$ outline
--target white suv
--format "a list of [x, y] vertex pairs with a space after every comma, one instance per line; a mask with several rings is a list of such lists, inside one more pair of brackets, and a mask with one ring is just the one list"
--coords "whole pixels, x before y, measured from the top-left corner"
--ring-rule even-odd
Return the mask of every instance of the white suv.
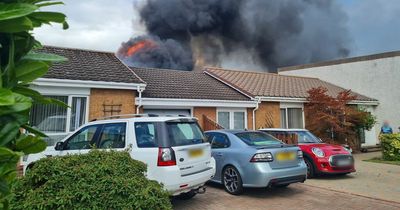
[[130, 154], [133, 159], [146, 163], [148, 167], [147, 178], [160, 182], [174, 196], [179, 195], [184, 198], [190, 198], [197, 194], [205, 191], [204, 184], [215, 175], [215, 161], [211, 156], [211, 150], [195, 118], [185, 117], [158, 117], [147, 115], [141, 115], [122, 119], [114, 119], [95, 121], [86, 124], [54, 146], [48, 147], [44, 152], [24, 157], [22, 163], [24, 171], [31, 166], [40, 158], [54, 156], [61, 156], [69, 154], [80, 154], [89, 152], [93, 146], [99, 149], [103, 149], [124, 150], [129, 148]]

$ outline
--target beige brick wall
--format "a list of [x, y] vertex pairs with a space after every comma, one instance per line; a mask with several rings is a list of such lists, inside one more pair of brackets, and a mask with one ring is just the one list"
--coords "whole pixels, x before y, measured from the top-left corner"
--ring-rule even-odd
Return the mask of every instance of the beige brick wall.
[[261, 102], [257, 111], [256, 112], [256, 129], [268, 127], [277, 128], [281, 127], [280, 126], [280, 103], [278, 102]]
[[121, 112], [118, 114], [134, 114], [136, 110], [135, 109], [135, 101], [136, 91], [132, 90], [124, 90], [102, 89], [91, 89], [90, 93], [89, 114], [89, 121], [100, 117], [104, 117], [104, 110], [103, 103], [108, 105], [113, 104], [122, 104], [121, 108]]
[[203, 114], [207, 116], [210, 119], [216, 122], [216, 108], [214, 107], [194, 107], [193, 110], [193, 116], [197, 118], [199, 122], [199, 124], [203, 129]]

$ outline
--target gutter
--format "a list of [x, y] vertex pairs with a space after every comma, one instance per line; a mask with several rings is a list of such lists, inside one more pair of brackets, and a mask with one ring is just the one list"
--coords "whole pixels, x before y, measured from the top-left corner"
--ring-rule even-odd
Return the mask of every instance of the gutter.
[[259, 108], [259, 104], [261, 103], [261, 98], [258, 98], [257, 96], [255, 103], [256, 101], [256, 106], [253, 110], [252, 115], [253, 115], [252, 122], [253, 120], [252, 124], [253, 130], [256, 130], [255, 125], [256, 116], [255, 113]]
[[142, 92], [146, 89], [143, 87], [142, 89], [139, 85], [137, 89], [137, 90], [139, 94], [139, 103], [137, 107], [136, 108], [136, 114], [140, 114], [139, 111], [140, 113], [140, 108], [142, 105]]

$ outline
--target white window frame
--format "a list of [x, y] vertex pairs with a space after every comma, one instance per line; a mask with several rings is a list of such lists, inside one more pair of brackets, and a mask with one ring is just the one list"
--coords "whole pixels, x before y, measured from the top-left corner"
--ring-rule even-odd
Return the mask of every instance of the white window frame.
[[42, 95], [45, 97], [50, 96], [64, 96], [68, 97], [67, 102], [67, 106], [68, 104], [69, 108], [67, 108], [67, 115], [66, 119], [67, 119], [65, 128], [66, 126], [65, 132], [50, 133], [44, 132], [47, 134], [45, 135], [52, 136], [63, 135], [68, 134], [73, 132], [75, 131], [70, 131], [70, 123], [71, 113], [72, 101], [73, 101], [72, 98], [75, 97], [86, 98], [86, 102], [85, 119], [84, 123], [85, 125], [88, 121], [89, 113], [89, 103], [90, 97], [87, 95], [73, 95], [59, 94], [55, 94], [47, 93]]
[[224, 128], [227, 129], [234, 129], [234, 113], [237, 112], [243, 112], [244, 114], [244, 128], [247, 129], [248, 129], [247, 116], [247, 109], [245, 108], [217, 108], [216, 115], [216, 120], [217, 124], [219, 122], [218, 115], [219, 112], [229, 112], [229, 128]]
[[288, 123], [288, 108], [301, 108], [302, 110], [302, 121], [303, 121], [302, 125], [303, 125], [302, 127], [304, 130], [305, 126], [305, 122], [304, 107], [304, 103], [280, 103], [280, 110], [283, 109], [285, 110], [286, 126], [286, 128], [287, 130], [289, 126], [288, 125], [289, 121]]

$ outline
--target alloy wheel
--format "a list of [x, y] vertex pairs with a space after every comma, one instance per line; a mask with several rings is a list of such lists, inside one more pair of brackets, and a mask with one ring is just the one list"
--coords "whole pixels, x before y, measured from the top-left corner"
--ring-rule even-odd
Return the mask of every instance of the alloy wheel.
[[234, 169], [230, 167], [226, 169], [224, 173], [224, 185], [225, 185], [227, 190], [232, 193], [236, 192], [238, 190], [239, 182], [239, 176], [235, 169]]

